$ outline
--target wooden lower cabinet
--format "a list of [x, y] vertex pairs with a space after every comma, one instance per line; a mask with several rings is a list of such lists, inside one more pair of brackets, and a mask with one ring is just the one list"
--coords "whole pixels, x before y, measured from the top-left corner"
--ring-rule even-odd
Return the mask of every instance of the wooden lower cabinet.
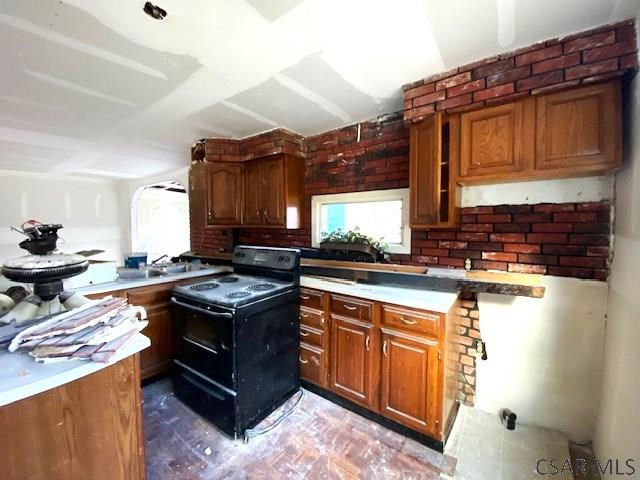
[[2, 468], [2, 478], [6, 480], [72, 480], [76, 479], [109, 480], [141, 480], [145, 478], [144, 447], [142, 431], [142, 417], [139, 362], [135, 354], [87, 376], [27, 398], [0, 407], [0, 464]]
[[[304, 288], [301, 311], [301, 378], [356, 405], [438, 442], [441, 446], [445, 441], [456, 412], [458, 356], [452, 343], [452, 335], [455, 331], [457, 301], [446, 314], [420, 310]], [[307, 307], [313, 298], [313, 306], [323, 310]]]
[[382, 358], [381, 395], [380, 409], [382, 414], [397, 421], [424, 433], [437, 435], [438, 409], [438, 378], [439, 374], [438, 355], [438, 340], [383, 329], [382, 334], [383, 354]]
[[301, 377], [318, 385], [322, 386], [325, 375], [325, 365], [324, 352], [321, 348], [302, 343], [301, 342], [300, 351], [300, 371]]
[[141, 351], [139, 355], [142, 380], [164, 373], [168, 372], [173, 355], [172, 346], [172, 309], [170, 301], [172, 289], [177, 285], [188, 283], [199, 283], [210, 277], [198, 277], [182, 281], [162, 283], [150, 286], [126, 289], [98, 294], [86, 295], [90, 298], [102, 298], [108, 295], [127, 298], [129, 304], [144, 307], [147, 313], [148, 326], [141, 332], [151, 340], [151, 347]]
[[357, 403], [367, 406], [372, 405], [373, 401], [371, 375], [375, 352], [371, 347], [371, 342], [373, 326], [359, 321], [331, 315], [331, 369], [330, 386], [333, 391]]

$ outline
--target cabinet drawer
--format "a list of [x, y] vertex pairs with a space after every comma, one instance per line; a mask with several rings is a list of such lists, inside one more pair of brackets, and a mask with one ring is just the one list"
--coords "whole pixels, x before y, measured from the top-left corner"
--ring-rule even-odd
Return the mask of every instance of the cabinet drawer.
[[322, 349], [301, 343], [300, 348], [300, 374], [302, 379], [321, 385], [323, 382], [323, 376], [324, 370], [323, 366], [324, 358], [324, 352]]
[[300, 310], [300, 324], [320, 330], [324, 330], [325, 326], [325, 322], [323, 312], [309, 309], [302, 307]]
[[300, 340], [307, 343], [321, 347], [323, 346], [323, 342], [324, 332], [315, 328], [312, 328], [306, 325], [301, 324], [300, 329]]
[[300, 292], [301, 305], [311, 308], [319, 310], [323, 310], [322, 303], [322, 292], [311, 290], [306, 289], [302, 288]]
[[439, 322], [440, 316], [437, 314], [388, 305], [383, 305], [382, 324], [386, 326], [397, 327], [418, 332], [437, 336], [439, 331]]
[[331, 295], [331, 312], [335, 313], [344, 317], [352, 318], [364, 321], [372, 321], [373, 315], [373, 303], [365, 300], [337, 295]]

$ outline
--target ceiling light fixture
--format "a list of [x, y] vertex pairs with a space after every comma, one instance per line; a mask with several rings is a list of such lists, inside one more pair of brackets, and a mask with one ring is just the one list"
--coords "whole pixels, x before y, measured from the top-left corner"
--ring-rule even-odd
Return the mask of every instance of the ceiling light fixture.
[[147, 1], [143, 8], [144, 12], [153, 18], [157, 20], [163, 20], [167, 14], [166, 10], [154, 5], [150, 2]]

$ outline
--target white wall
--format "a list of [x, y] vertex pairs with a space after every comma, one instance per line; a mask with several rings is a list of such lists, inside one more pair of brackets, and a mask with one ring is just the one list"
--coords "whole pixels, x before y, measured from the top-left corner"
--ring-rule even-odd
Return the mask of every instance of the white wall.
[[467, 207], [510, 204], [510, 205], [550, 203], [596, 202], [613, 198], [613, 176], [604, 176], [564, 179], [506, 183], [491, 185], [469, 186], [462, 188], [462, 207]]
[[607, 286], [604, 282], [545, 276], [542, 281], [547, 288], [543, 299], [487, 294], [479, 294], [480, 325], [482, 338], [486, 342], [488, 359], [477, 361], [476, 407], [493, 414], [506, 407], [514, 411], [521, 423], [536, 425], [564, 432], [574, 441], [582, 442], [590, 440], [594, 426], [600, 384]]
[[66, 241], [57, 243], [60, 250], [67, 253], [88, 249], [102, 249], [106, 252], [94, 258], [99, 259], [119, 259], [121, 252], [120, 196], [118, 184], [110, 180], [102, 180], [68, 176], [60, 176], [0, 171], [0, 251], [0, 262], [16, 256], [25, 255], [27, 252], [19, 248], [18, 244], [24, 237], [9, 230], [9, 225], [19, 226], [26, 220], [33, 219], [48, 223], [60, 223], [65, 226], [58, 234]]
[[638, 276], [640, 268], [640, 81], [637, 77], [632, 83], [625, 121], [624, 167], [618, 174], [616, 180], [616, 210], [614, 258], [611, 270], [604, 356], [604, 372], [596, 432], [594, 438], [594, 448], [600, 460], [635, 458], [636, 473], [640, 479], [640, 415], [637, 408], [640, 403], [640, 374], [637, 369], [640, 364], [640, 295], [638, 291]]

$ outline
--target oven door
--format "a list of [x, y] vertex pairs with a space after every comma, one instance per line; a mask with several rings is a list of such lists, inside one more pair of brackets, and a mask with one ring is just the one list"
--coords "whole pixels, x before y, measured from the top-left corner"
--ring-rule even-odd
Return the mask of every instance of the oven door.
[[179, 298], [172, 297], [171, 301], [175, 312], [173, 345], [176, 359], [182, 363], [222, 386], [235, 390], [234, 359], [234, 328], [233, 313], [226, 311], [210, 310], [202, 306], [194, 305]]

